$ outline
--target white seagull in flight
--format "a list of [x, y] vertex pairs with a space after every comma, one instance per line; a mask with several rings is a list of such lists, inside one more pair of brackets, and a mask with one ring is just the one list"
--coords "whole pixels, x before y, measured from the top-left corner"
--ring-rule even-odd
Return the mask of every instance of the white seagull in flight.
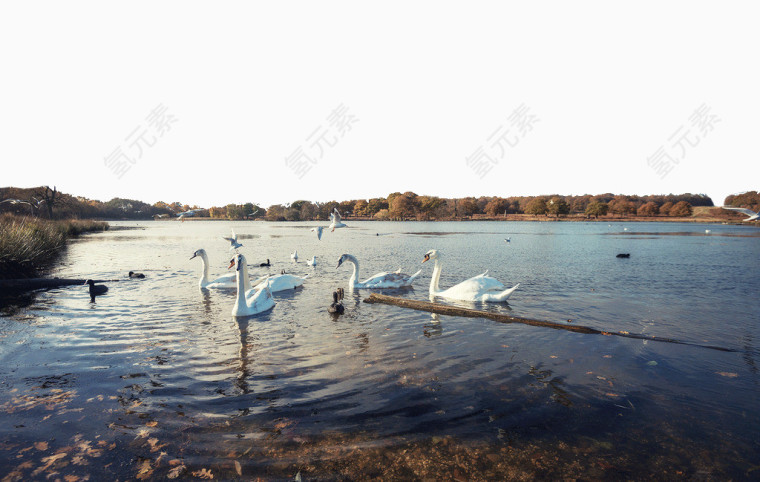
[[237, 240], [237, 236], [234, 231], [235, 230], [231, 228], [232, 237], [224, 237], [222, 238], [230, 242], [230, 250], [236, 250], [244, 245], [240, 244]]
[[723, 209], [725, 209], [739, 212], [750, 217], [741, 220], [744, 221], [754, 221], [760, 219], [760, 213], [755, 212], [749, 209], [744, 208], [734, 207], [722, 206]]
[[330, 213], [330, 217], [331, 223], [329, 227], [333, 233], [336, 228], [341, 228], [346, 227], [346, 224], [342, 223], [340, 214], [336, 208], [334, 208], [334, 212]]

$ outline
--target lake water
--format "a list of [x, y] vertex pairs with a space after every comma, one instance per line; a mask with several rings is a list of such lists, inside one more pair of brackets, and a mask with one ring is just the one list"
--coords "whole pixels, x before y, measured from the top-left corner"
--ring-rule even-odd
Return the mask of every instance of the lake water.
[[[476, 222], [424, 223], [348, 222], [349, 228], [324, 233], [321, 242], [308, 228], [317, 223], [194, 222], [113, 222], [113, 230], [73, 241], [60, 260], [55, 276], [112, 279], [108, 293], [92, 303], [85, 286], [40, 292], [21, 309], [6, 308], [0, 323], [0, 433], [0, 475], [8, 480], [50, 479], [83, 480], [198, 478], [232, 479], [261, 477], [268, 479], [387, 479], [642, 478], [760, 479], [760, 297], [760, 231], [757, 227], [663, 223]], [[463, 304], [469, 307], [614, 332], [639, 333], [732, 350], [570, 332], [483, 319], [433, 315], [394, 306], [362, 303], [369, 291], [346, 292], [345, 314], [336, 317], [327, 312], [335, 288], [347, 286], [351, 265], [335, 269], [340, 254], [351, 253], [361, 261], [361, 280], [379, 271], [424, 271], [414, 288], [386, 293], [426, 301], [433, 263], [420, 264], [425, 251], [435, 248], [443, 254], [442, 289], [486, 270], [507, 285], [521, 284], [507, 304]], [[253, 275], [281, 272], [310, 276], [301, 289], [275, 295], [277, 305], [269, 312], [246, 320], [230, 316], [235, 292], [198, 290], [201, 262], [191, 254], [202, 246], [209, 254], [212, 277], [227, 273], [230, 226], [237, 231]], [[146, 273], [144, 281], [125, 278], [129, 270]], [[296, 265], [289, 258], [294, 248], [301, 258]], [[316, 269], [305, 263], [316, 254]], [[269, 257], [272, 268], [257, 267]]]

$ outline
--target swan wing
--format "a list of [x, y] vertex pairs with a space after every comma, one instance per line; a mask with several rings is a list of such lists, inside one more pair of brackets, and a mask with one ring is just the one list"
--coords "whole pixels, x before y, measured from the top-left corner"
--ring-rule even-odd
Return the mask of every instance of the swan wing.
[[494, 278], [485, 275], [485, 273], [464, 281], [450, 288], [445, 290], [439, 294], [440, 296], [455, 299], [473, 301], [478, 301], [485, 293], [496, 291], [502, 291], [506, 288], [503, 284]]
[[203, 287], [208, 288], [228, 288], [232, 289], [237, 287], [236, 274], [234, 273], [230, 273], [217, 278], [211, 281]]
[[519, 283], [511, 288], [505, 290], [501, 292], [491, 292], [483, 294], [479, 301], [488, 302], [502, 302], [506, 301], [515, 290], [519, 287]]
[[400, 272], [388, 273], [379, 273], [361, 283], [360, 286], [367, 288], [398, 288], [411, 285], [414, 280], [421, 272], [421, 270], [411, 276]]

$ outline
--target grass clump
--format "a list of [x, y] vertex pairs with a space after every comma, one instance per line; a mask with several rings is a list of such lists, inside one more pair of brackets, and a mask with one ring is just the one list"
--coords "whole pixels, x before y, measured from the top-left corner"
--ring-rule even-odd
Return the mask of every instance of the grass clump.
[[108, 229], [108, 223], [88, 220], [69, 220], [53, 221], [29, 217], [20, 217], [9, 214], [5, 214], [0, 217], [0, 278], [7, 279], [33, 277], [56, 256], [65, 245], [68, 238], [77, 236], [84, 233], [96, 231], [103, 231]]

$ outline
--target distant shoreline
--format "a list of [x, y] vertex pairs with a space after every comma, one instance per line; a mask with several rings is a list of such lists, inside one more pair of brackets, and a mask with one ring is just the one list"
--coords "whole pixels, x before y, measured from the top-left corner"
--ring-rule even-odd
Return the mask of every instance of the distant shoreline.
[[[578, 216], [550, 217], [516, 214], [505, 217], [492, 217], [481, 215], [465, 218], [452, 218], [429, 220], [408, 219], [400, 220], [381, 220], [370, 217], [343, 217], [344, 222], [358, 221], [381, 222], [425, 222], [429, 223], [444, 222], [477, 222], [481, 221], [494, 222], [578, 222], [607, 223], [615, 222], [632, 223], [652, 222], [722, 224], [729, 225], [754, 225], [739, 221], [709, 217], [613, 217], [587, 218]], [[256, 222], [261, 221], [275, 223], [318, 223], [323, 221], [318, 220], [280, 221], [270, 221], [261, 218], [255, 219], [232, 219], [201, 217], [187, 218], [179, 222], [192, 221], [225, 221]], [[177, 218], [152, 219], [142, 220], [115, 219], [110, 221], [141, 221], [178, 222]]]

